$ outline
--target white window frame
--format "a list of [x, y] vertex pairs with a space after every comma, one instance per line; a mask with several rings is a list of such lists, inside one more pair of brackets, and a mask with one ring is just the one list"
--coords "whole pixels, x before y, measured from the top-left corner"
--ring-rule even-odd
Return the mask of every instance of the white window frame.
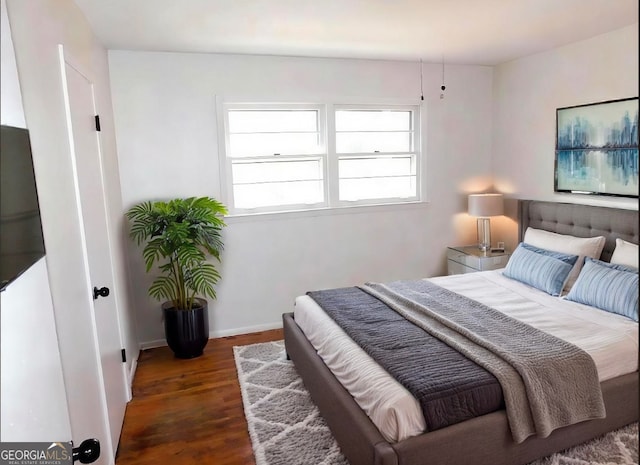
[[[220, 161], [223, 182], [221, 182], [225, 195], [224, 200], [231, 214], [241, 214], [282, 212], [286, 211], [305, 210], [324, 208], [328, 206], [327, 195], [327, 153], [326, 106], [315, 103], [270, 103], [248, 102], [219, 102], [218, 107], [222, 126], [218, 133]], [[318, 130], [320, 137], [319, 143], [320, 149], [319, 153], [295, 155], [274, 154], [250, 158], [256, 160], [276, 160], [299, 159], [307, 157], [311, 159], [322, 159], [323, 200], [313, 204], [306, 203], [268, 206], [251, 208], [239, 208], [235, 207], [232, 169], [234, 158], [227, 156], [227, 147], [230, 147], [228, 114], [230, 110], [262, 110], [266, 111], [275, 110], [312, 110], [318, 112]]]
[[[422, 147], [421, 104], [400, 104], [384, 103], [350, 104], [282, 102], [243, 101], [239, 99], [216, 97], [220, 178], [223, 203], [229, 208], [229, 216], [334, 209], [359, 206], [412, 204], [423, 200]], [[308, 156], [314, 158], [321, 157], [323, 164], [323, 201], [313, 204], [301, 204], [277, 205], [244, 209], [235, 207], [233, 187], [232, 166], [234, 158], [227, 156], [227, 147], [229, 147], [228, 110], [251, 110], [318, 110], [318, 127], [322, 152]], [[364, 199], [355, 201], [339, 200], [339, 180], [338, 165], [340, 155], [336, 153], [335, 111], [344, 110], [407, 110], [412, 112], [413, 138], [413, 148], [416, 178], [416, 195], [411, 197]], [[290, 158], [298, 159], [306, 155], [276, 155], [279, 160]], [[268, 155], [260, 159], [270, 159]], [[382, 156], [389, 155], [383, 152]]]
[[[420, 163], [422, 150], [421, 136], [421, 117], [420, 105], [397, 105], [383, 104], [349, 105], [337, 104], [332, 106], [332, 115], [333, 129], [330, 134], [330, 158], [334, 158], [335, 171], [334, 176], [330, 176], [331, 187], [335, 195], [335, 205], [342, 206], [374, 205], [383, 204], [397, 204], [415, 202], [421, 200], [421, 180], [422, 176]], [[337, 153], [336, 141], [335, 114], [339, 110], [388, 111], [411, 111], [412, 151], [408, 152], [386, 152], [380, 153], [380, 157], [414, 154], [412, 161], [416, 179], [416, 192], [414, 196], [408, 197], [392, 197], [369, 199], [363, 199], [354, 201], [346, 200], [339, 200], [339, 191], [338, 186], [339, 182], [338, 163], [341, 157], [371, 157], [372, 153]]]

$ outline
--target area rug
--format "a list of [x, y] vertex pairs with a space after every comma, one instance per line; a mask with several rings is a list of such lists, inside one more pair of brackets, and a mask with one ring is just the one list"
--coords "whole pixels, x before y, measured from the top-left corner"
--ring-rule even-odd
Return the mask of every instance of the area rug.
[[[246, 418], [257, 465], [348, 465], [331, 433], [296, 372], [292, 362], [286, 359], [283, 341], [233, 347]], [[638, 422], [581, 445], [536, 461], [529, 465], [630, 465], [638, 463]]]

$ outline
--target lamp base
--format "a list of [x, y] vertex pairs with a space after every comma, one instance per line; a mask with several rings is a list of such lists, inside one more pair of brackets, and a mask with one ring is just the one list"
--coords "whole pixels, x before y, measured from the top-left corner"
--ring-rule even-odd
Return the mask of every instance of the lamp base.
[[485, 252], [489, 250], [491, 246], [490, 227], [490, 218], [477, 218], [477, 227], [478, 247], [481, 251]]

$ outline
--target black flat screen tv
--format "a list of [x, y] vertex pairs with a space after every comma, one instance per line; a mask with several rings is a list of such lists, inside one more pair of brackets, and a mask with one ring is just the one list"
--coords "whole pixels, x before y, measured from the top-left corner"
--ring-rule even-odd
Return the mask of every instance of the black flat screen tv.
[[1, 125], [0, 140], [0, 291], [5, 290], [7, 286], [42, 257], [45, 253], [40, 214], [29, 135], [28, 129]]

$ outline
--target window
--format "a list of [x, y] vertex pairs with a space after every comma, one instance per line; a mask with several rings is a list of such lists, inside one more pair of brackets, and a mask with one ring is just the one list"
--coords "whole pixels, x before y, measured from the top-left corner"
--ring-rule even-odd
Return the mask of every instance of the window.
[[412, 109], [336, 109], [335, 114], [336, 140], [336, 151], [339, 162], [339, 201], [359, 201], [385, 199], [417, 199], [417, 185], [415, 121], [417, 112]]
[[224, 117], [224, 145], [221, 150], [227, 187], [225, 200], [232, 213], [267, 212], [360, 204], [405, 202], [418, 199], [419, 119], [419, 106], [364, 107], [290, 104], [285, 105], [225, 103], [221, 106]]
[[270, 209], [276, 211], [288, 206], [309, 207], [323, 205], [325, 196], [324, 181], [324, 171], [326, 155], [322, 122], [324, 115], [321, 108], [305, 107], [283, 107], [263, 105], [259, 107], [229, 106], [225, 112], [226, 130], [226, 155], [232, 187], [233, 202], [229, 203], [234, 211]]

